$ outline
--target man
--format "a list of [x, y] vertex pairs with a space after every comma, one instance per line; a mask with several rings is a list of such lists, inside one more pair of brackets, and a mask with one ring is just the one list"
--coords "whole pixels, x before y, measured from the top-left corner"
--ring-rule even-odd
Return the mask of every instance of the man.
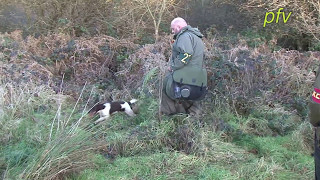
[[310, 99], [309, 106], [310, 112], [309, 116], [310, 120], [310, 122], [315, 128], [315, 136], [314, 149], [315, 173], [315, 178], [316, 180], [320, 180], [320, 134], [320, 88], [320, 74], [319, 76], [320, 70], [320, 66], [316, 74], [316, 77], [314, 85], [314, 90]]
[[166, 114], [187, 113], [198, 114], [200, 109], [199, 109], [194, 101], [203, 99], [207, 91], [207, 73], [203, 63], [204, 53], [204, 44], [201, 39], [203, 36], [197, 28], [193, 28], [187, 24], [185, 20], [179, 17], [171, 21], [171, 30], [174, 35], [173, 39], [175, 40], [172, 46], [172, 54], [169, 63], [169, 71], [164, 79], [161, 106], [161, 113]]

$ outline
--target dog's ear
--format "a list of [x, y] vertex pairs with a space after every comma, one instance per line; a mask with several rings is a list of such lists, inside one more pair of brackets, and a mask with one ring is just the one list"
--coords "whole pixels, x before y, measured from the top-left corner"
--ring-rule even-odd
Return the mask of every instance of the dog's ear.
[[88, 113], [90, 117], [93, 117], [96, 113], [97, 115], [97, 113], [99, 109], [98, 108], [100, 104], [97, 104], [95, 105], [90, 109]]
[[97, 112], [89, 112], [89, 117], [92, 118], [96, 113]]
[[92, 117], [98, 112], [94, 109], [96, 108], [94, 106], [93, 109], [92, 107], [88, 113], [90, 117]]

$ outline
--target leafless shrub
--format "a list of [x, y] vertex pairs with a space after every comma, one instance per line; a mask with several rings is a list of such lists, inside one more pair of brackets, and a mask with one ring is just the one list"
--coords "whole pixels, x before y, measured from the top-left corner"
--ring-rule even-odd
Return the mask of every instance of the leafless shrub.
[[180, 5], [180, 1], [176, 0], [164, 0], [158, 1], [154, 0], [150, 1], [138, 0], [126, 0], [114, 1], [94, 0], [89, 2], [84, 0], [72, 0], [67, 2], [59, 0], [53, 2], [48, 0], [31, 0], [29, 1], [16, 0], [12, 1], [4, 1], [0, 7], [5, 8], [9, 6], [14, 6], [21, 5], [22, 9], [27, 15], [27, 24], [25, 29], [39, 33], [44, 34], [51, 32], [67, 34], [74, 36], [107, 34], [114, 37], [125, 38], [129, 37], [142, 42], [146, 35], [149, 36], [153, 34], [155, 39], [158, 40], [160, 31], [160, 24], [167, 23], [171, 20], [175, 12], [174, 10]]
[[[167, 62], [170, 56], [169, 55], [171, 51], [170, 42], [171, 36], [164, 36], [160, 41], [154, 44], [147, 44], [143, 47], [139, 49], [129, 56], [129, 57], [125, 62], [125, 66], [121, 70], [117, 72], [117, 75], [123, 75], [127, 80], [125, 86], [136, 89], [142, 86], [144, 76], [155, 68], [158, 69], [159, 74], [164, 74], [167, 70]], [[154, 87], [153, 91], [154, 90], [158, 89], [159, 83], [154, 81], [153, 85], [149, 85], [149, 87]], [[160, 78], [155, 78], [158, 79]]]
[[311, 35], [316, 39], [319, 41], [320, 35], [319, 17], [320, 11], [320, 5], [318, 0], [304, 1], [306, 0], [283, 1], [275, 1], [269, 0], [265, 1], [259, 0], [249, 0], [245, 4], [244, 3], [242, 8], [250, 11], [254, 11], [260, 8], [270, 11], [278, 10], [280, 8], [285, 8], [289, 10], [295, 18], [292, 18], [292, 23], [288, 23], [288, 26], [294, 27], [297, 30], [303, 33], [307, 33]]

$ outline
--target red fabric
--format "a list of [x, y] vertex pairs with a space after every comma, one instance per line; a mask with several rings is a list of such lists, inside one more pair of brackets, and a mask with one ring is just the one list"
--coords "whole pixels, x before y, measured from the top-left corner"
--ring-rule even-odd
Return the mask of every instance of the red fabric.
[[312, 94], [312, 97], [313, 101], [320, 104], [320, 89], [314, 88], [314, 90]]

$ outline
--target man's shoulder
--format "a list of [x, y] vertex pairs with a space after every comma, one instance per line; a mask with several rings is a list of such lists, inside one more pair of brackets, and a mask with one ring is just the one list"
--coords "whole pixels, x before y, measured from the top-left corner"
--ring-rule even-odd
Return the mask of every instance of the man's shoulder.
[[182, 33], [181, 33], [177, 39], [178, 40], [182, 40], [191, 39], [192, 37], [192, 33], [187, 31], [186, 31]]

